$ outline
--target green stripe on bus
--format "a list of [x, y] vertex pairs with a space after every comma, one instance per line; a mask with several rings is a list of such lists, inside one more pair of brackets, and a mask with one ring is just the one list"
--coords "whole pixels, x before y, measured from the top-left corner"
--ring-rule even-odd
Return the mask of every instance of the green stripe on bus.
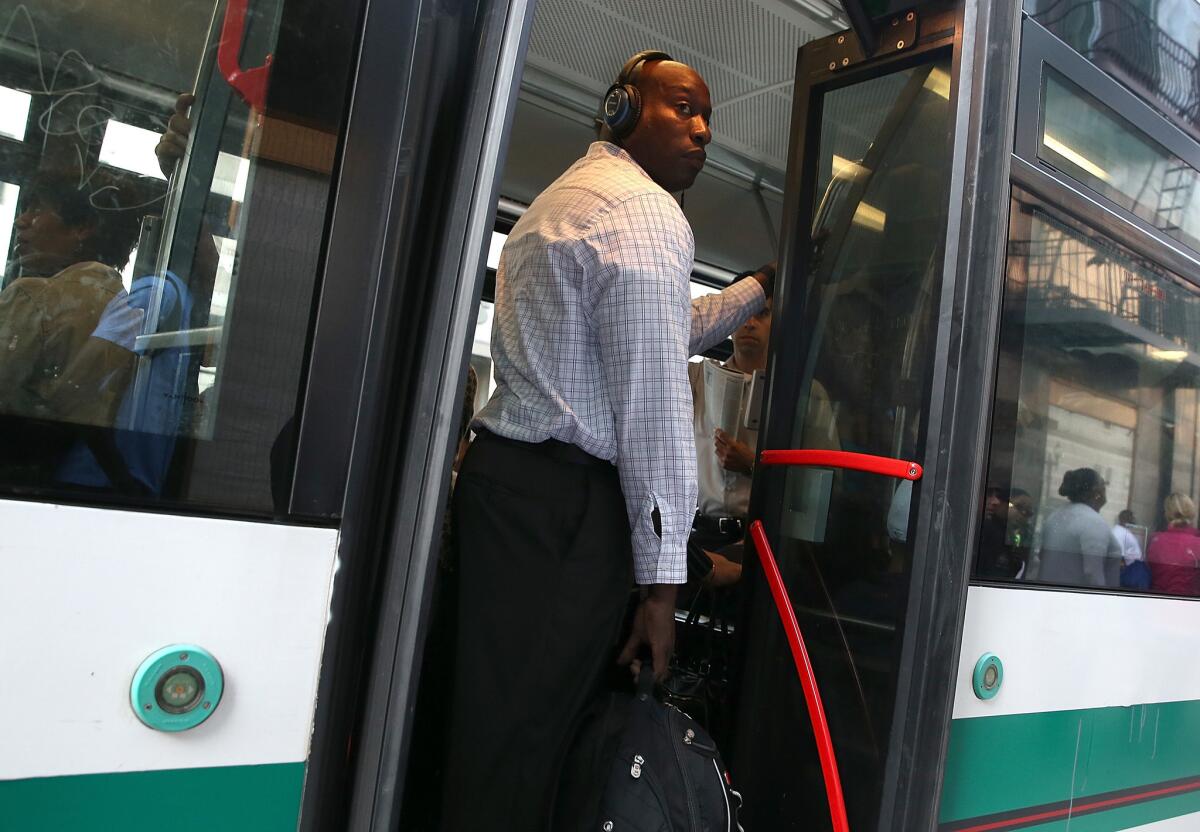
[[124, 832], [242, 832], [295, 832], [306, 764], [298, 763], [92, 774], [0, 781], [0, 827], [25, 832], [94, 832], [98, 830], [120, 830]]
[[[1130, 706], [971, 718], [952, 721], [939, 819], [945, 823], [1200, 775], [1200, 759], [1194, 739], [1200, 736], [1200, 700]], [[1194, 795], [1181, 795], [1098, 813], [1084, 826], [1085, 817], [1072, 821], [1071, 829], [1120, 829], [1102, 818], [1130, 814], [1144, 823], [1200, 809], [1200, 800]], [[1155, 804], [1173, 808], [1170, 814], [1158, 814]], [[1045, 824], [1044, 829], [1056, 829], [1058, 824]]]
[[1200, 794], [1190, 794], [1121, 807], [1115, 809], [1034, 826], [1023, 827], [1022, 832], [1088, 832], [1116, 832], [1193, 813], [1200, 812]]

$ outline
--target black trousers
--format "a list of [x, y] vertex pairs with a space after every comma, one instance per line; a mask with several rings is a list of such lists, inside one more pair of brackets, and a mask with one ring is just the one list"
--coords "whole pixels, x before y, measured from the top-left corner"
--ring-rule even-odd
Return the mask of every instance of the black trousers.
[[573, 723], [594, 693], [614, 651], [631, 586], [631, 546], [628, 519], [615, 466], [597, 461], [569, 460], [564, 446], [523, 444], [484, 434], [469, 448], [457, 480], [452, 511], [459, 552], [460, 597], [456, 666], [442, 828], [447, 832], [505, 831], [536, 832], [546, 828], [550, 802]]

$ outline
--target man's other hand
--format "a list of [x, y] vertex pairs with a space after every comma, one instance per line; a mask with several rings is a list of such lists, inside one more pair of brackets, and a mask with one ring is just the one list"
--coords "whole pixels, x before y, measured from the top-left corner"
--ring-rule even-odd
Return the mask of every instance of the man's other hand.
[[714, 448], [718, 461], [725, 470], [748, 475], [753, 472], [754, 452], [747, 444], [740, 441], [718, 428], [714, 435]]
[[770, 261], [772, 262], [760, 266], [753, 275], [754, 279], [758, 280], [763, 289], [765, 294], [768, 299], [772, 298], [775, 284], [777, 267], [777, 261]]
[[708, 585], [717, 588], [726, 587], [735, 584], [740, 580], [743, 565], [732, 561], [718, 553], [706, 550], [706, 554], [711, 560], [713, 564], [713, 569], [705, 580]]
[[670, 659], [673, 652], [675, 637], [675, 606], [677, 586], [672, 584], [658, 584], [650, 587], [647, 595], [640, 603], [635, 613], [631, 635], [618, 659], [618, 664], [629, 665], [636, 680], [642, 662], [638, 656], [642, 646], [649, 646], [656, 679], [661, 682], [668, 677]]
[[183, 93], [177, 97], [173, 113], [169, 118], [166, 132], [162, 136], [154, 149], [161, 171], [169, 179], [176, 165], [185, 153], [191, 126], [189, 111], [195, 100], [195, 96], [190, 93]]

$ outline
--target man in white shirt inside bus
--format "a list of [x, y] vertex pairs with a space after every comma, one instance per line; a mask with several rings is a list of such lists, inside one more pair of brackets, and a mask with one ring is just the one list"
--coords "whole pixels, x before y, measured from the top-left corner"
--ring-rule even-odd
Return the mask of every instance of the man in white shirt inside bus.
[[497, 387], [474, 424], [477, 435], [463, 462], [455, 489], [454, 522], [461, 555], [455, 689], [442, 829], [527, 831], [542, 828], [571, 729], [612, 657], [633, 577], [643, 588], [631, 638], [620, 658], [627, 663], [646, 645], [659, 677], [665, 676], [673, 644], [676, 586], [686, 580], [686, 546], [697, 499], [688, 357], [721, 341], [764, 305], [771, 284], [763, 275], [691, 304], [689, 285], [695, 247], [691, 229], [673, 194], [690, 187], [706, 160], [711, 110], [708, 88], [697, 72], [659, 52], [635, 54], [606, 95], [600, 114], [601, 139], [533, 202], [508, 236], [498, 270], [492, 347]]
[[[711, 359], [689, 363], [689, 378], [693, 394], [694, 428], [698, 478], [698, 508], [691, 541], [703, 549], [714, 565], [708, 580], [717, 587], [735, 582], [741, 574], [740, 558], [729, 559], [721, 550], [741, 541], [744, 535], [757, 440], [757, 429], [746, 427], [747, 409], [750, 405], [750, 382], [755, 372], [766, 369], [772, 317], [772, 304], [769, 299], [763, 308], [751, 317], [733, 334], [733, 355], [723, 365]], [[739, 279], [750, 279], [753, 273], [746, 273]], [[760, 267], [773, 273], [773, 266]]]

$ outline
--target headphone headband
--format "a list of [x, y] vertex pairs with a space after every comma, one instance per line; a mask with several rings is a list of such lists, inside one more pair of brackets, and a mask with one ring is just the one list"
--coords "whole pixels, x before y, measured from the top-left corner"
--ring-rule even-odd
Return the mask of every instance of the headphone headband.
[[635, 54], [625, 63], [617, 77], [617, 85], [631, 84], [635, 85], [643, 64], [649, 61], [673, 60], [670, 55], [660, 50], [642, 50]]

